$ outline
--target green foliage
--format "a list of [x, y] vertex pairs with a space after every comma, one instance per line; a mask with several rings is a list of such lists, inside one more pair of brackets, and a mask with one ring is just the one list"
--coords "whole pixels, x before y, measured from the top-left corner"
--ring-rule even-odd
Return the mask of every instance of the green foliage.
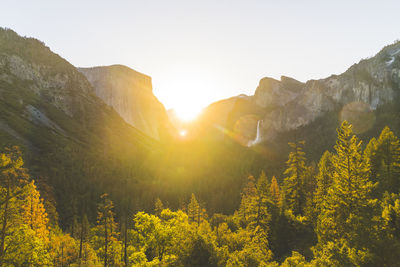
[[97, 226], [92, 229], [92, 242], [100, 257], [104, 263], [104, 266], [109, 266], [107, 265], [116, 266], [121, 265], [121, 261], [120, 252], [122, 249], [122, 245], [118, 238], [117, 225], [114, 220], [113, 203], [109, 198], [107, 194], [103, 194], [101, 197], [101, 201], [98, 206], [98, 215]]
[[304, 215], [304, 210], [306, 203], [306, 181], [308, 173], [308, 168], [305, 163], [305, 154], [303, 151], [304, 141], [300, 141], [295, 143], [289, 143], [290, 147], [294, 150], [289, 154], [289, 158], [287, 162], [288, 167], [284, 173], [286, 176], [284, 180], [285, 202], [286, 207], [292, 210], [294, 214], [298, 215], [299, 214]]
[[282, 198], [280, 188], [276, 179], [274, 175], [271, 180], [270, 191], [271, 199], [276, 207], [280, 208], [282, 205]]
[[[76, 241], [67, 234], [64, 234], [59, 230], [50, 227], [45, 207], [33, 180], [27, 174], [27, 170], [23, 168], [23, 161], [17, 147], [0, 154], [1, 178], [2, 183], [0, 187], [1, 211], [0, 209], [1, 227], [1, 237], [2, 253], [0, 257], [1, 266], [39, 266], [55, 264], [73, 264], [78, 262]], [[91, 261], [92, 263], [96, 261], [96, 256], [92, 254]]]
[[187, 210], [189, 218], [189, 221], [197, 223], [197, 225], [200, 225], [200, 222], [203, 216], [202, 208], [200, 206], [194, 194], [195, 193], [192, 193], [190, 202], [188, 205]]
[[[44, 203], [34, 182], [23, 167], [21, 155], [17, 147], [0, 154], [1, 183], [0, 188], [0, 230], [5, 244], [1, 260], [4, 266], [46, 265], [67, 266], [396, 266], [400, 260], [400, 198], [398, 192], [398, 138], [386, 127], [378, 139], [371, 140], [363, 153], [361, 143], [352, 131], [351, 125], [344, 121], [339, 129], [334, 153], [325, 152], [319, 162], [317, 171], [306, 165], [302, 142], [292, 145], [294, 151], [290, 154], [284, 182], [284, 195], [276, 178], [268, 179], [263, 171], [257, 179], [250, 175], [242, 190], [240, 206], [233, 215], [214, 214], [209, 221], [203, 205], [192, 195], [186, 211], [165, 209], [160, 199], [156, 198], [154, 214], [143, 212], [132, 212], [130, 196], [124, 193], [124, 201], [115, 206], [107, 194], [103, 194], [99, 202], [96, 226], [90, 224], [85, 213], [80, 216], [75, 215], [68, 234], [50, 223]], [[116, 216], [115, 210], [122, 211], [120, 217]], [[121, 217], [121, 227], [115, 222]]]
[[304, 256], [299, 253], [295, 251], [293, 251], [291, 257], [286, 258], [284, 262], [279, 266], [284, 267], [300, 267], [313, 266], [307, 262]]
[[340, 264], [347, 265], [350, 263], [355, 265], [366, 264], [371, 260], [371, 251], [368, 247], [374, 239], [374, 229], [377, 222], [374, 219], [376, 208], [377, 200], [370, 198], [374, 185], [368, 180], [369, 172], [369, 162], [363, 160], [361, 148], [361, 142], [352, 134], [351, 125], [344, 121], [338, 131], [338, 139], [335, 148], [337, 153], [332, 157], [333, 169], [333, 184], [328, 190], [325, 202], [322, 205], [321, 212], [318, 217], [318, 221], [316, 231], [318, 235], [318, 244], [315, 251], [317, 256], [331, 257]]
[[400, 192], [400, 141], [388, 127], [385, 127], [377, 140], [374, 137], [369, 143], [364, 154], [371, 164], [371, 180], [379, 183], [377, 192], [381, 196], [386, 191], [396, 193]]
[[324, 204], [327, 193], [332, 184], [333, 178], [333, 172], [334, 170], [332, 160], [332, 155], [330, 152], [326, 151], [322, 156], [318, 166], [319, 171], [316, 177], [316, 181], [317, 185], [314, 193], [312, 214], [310, 214], [312, 220], [315, 226], [316, 225], [317, 217], [323, 207], [323, 202]]

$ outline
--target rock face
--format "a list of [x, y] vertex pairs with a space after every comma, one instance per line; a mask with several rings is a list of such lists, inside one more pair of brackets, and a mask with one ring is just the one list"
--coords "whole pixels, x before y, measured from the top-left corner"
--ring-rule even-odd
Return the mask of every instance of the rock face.
[[[43, 130], [42, 136], [38, 135], [38, 140], [45, 137], [45, 132], [59, 135], [68, 138], [76, 140], [92, 135], [111, 134], [115, 130], [114, 134], [123, 133], [123, 135], [137, 135], [146, 138], [143, 134], [126, 123], [122, 119], [117, 113], [96, 96], [94, 89], [86, 77], [67, 61], [53, 52], [40, 41], [32, 38], [21, 37], [12, 30], [0, 28], [0, 120], [3, 129], [14, 129], [19, 134], [36, 134], [35, 130]], [[20, 125], [26, 123], [25, 128], [29, 125], [29, 129], [22, 129], [18, 124], [17, 119]], [[147, 84], [152, 83], [148, 81], [143, 82]], [[89, 136], [87, 140], [94, 140]]]
[[113, 65], [109, 66], [88, 68], [79, 68], [79, 71], [84, 74], [95, 90], [96, 95], [102, 99], [107, 104], [115, 109], [126, 122], [150, 136], [156, 139], [160, 139], [162, 132], [169, 128], [169, 122], [166, 111], [164, 107], [153, 94], [151, 77], [148, 76], [122, 65]]
[[[20, 36], [12, 30], [0, 28], [0, 148], [3, 152], [6, 147], [19, 146], [23, 152], [24, 161], [33, 178], [46, 184], [46, 189], [58, 203], [57, 212], [63, 226], [68, 225], [73, 212], [70, 203], [81, 201], [88, 210], [96, 210], [96, 203], [92, 200], [98, 198], [98, 192], [112, 191], [121, 184], [119, 177], [134, 180], [131, 170], [142, 168], [143, 159], [158, 143], [124, 121], [113, 108], [105, 104], [103, 100], [96, 96], [94, 89], [85, 76], [66, 60], [54, 53], [39, 40]], [[149, 177], [150, 170], [143, 166], [143, 177]], [[124, 168], [123, 175], [115, 174]]]
[[[309, 124], [328, 111], [341, 111], [342, 119], [354, 119], [354, 114], [358, 114], [360, 118], [372, 117], [366, 113], [372, 113], [378, 108], [393, 101], [400, 91], [400, 41], [384, 48], [375, 56], [353, 65], [347, 71], [340, 75], [333, 75], [327, 78], [318, 80], [311, 80], [303, 83], [291, 78], [282, 76], [280, 81], [268, 77], [261, 79], [254, 95], [246, 101], [262, 109], [257, 113], [258, 119], [263, 119], [262, 139], [267, 140], [274, 140], [280, 133], [290, 131]], [[222, 112], [227, 114], [226, 118], [233, 112], [238, 112], [230, 107]], [[241, 116], [247, 116], [254, 113], [249, 110], [242, 110]], [[231, 128], [233, 124], [226, 126], [224, 121], [220, 120], [221, 125]], [[252, 124], [252, 131], [256, 134], [256, 127]]]

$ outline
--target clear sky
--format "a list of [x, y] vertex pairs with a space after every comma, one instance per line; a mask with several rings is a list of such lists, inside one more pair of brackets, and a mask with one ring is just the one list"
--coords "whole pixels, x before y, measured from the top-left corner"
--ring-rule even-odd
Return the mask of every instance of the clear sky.
[[400, 38], [400, 1], [371, 1], [367, 0], [327, 1], [284, 1], [186, 0], [98, 1], [14, 0], [1, 0], [0, 5], [0, 26], [10, 28], [22, 35], [35, 37], [43, 41], [54, 51], [76, 66], [84, 67], [102, 65], [123, 64], [153, 77], [154, 92], [167, 108], [194, 110], [207, 105], [213, 101], [243, 93], [253, 94], [261, 78], [267, 76], [279, 79], [282, 74], [302, 81], [321, 78], [342, 72], [361, 59], [372, 56], [384, 46]]

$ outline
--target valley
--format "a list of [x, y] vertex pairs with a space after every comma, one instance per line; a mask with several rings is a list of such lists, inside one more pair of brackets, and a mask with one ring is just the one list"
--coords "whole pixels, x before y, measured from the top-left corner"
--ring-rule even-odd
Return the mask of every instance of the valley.
[[[196, 119], [189, 121], [174, 120], [152, 91], [152, 78], [123, 65], [78, 68], [53, 52], [42, 41], [21, 36], [10, 29], [0, 28], [0, 147], [1, 195], [2, 243], [0, 247], [0, 262], [9, 266], [63, 266], [328, 266], [374, 266], [383, 262], [388, 266], [395, 266], [400, 243], [398, 239], [400, 147], [398, 137], [400, 133], [400, 41], [387, 46], [373, 57], [361, 60], [342, 74], [303, 83], [285, 75], [279, 80], [266, 77], [261, 79], [253, 95], [241, 95], [211, 103]], [[27, 244], [38, 250], [35, 257], [29, 255], [29, 247], [17, 247], [28, 239], [41, 245]], [[69, 260], [61, 258], [60, 247], [65, 247]], [[33, 203], [37, 209], [26, 207], [26, 203]], [[36, 220], [36, 224], [27, 222], [25, 218]], [[387, 244], [387, 251], [382, 251], [382, 244]]]

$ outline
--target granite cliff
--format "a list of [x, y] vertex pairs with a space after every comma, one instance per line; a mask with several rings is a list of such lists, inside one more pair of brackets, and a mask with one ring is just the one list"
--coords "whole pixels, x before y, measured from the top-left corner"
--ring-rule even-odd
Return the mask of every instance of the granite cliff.
[[84, 68], [77, 69], [84, 74], [93, 87], [96, 95], [100, 98], [107, 104], [115, 109], [118, 113], [125, 121], [153, 138], [158, 139], [169, 131], [170, 125], [167, 113], [164, 107], [153, 94], [151, 77], [148, 76], [122, 65], [113, 65], [111, 66]]
[[262, 140], [267, 141], [274, 140], [279, 134], [300, 128], [308, 125], [328, 112], [339, 112], [340, 120], [347, 119], [353, 123], [356, 132], [362, 132], [372, 125], [364, 125], [374, 123], [374, 113], [376, 109], [394, 101], [400, 93], [400, 41], [382, 49], [378, 54], [371, 58], [362, 60], [352, 66], [345, 72], [339, 75], [333, 75], [327, 78], [318, 80], [310, 80], [303, 83], [292, 78], [283, 76], [278, 80], [268, 77], [261, 79], [254, 95], [247, 97], [240, 96], [217, 102], [211, 105], [205, 113], [212, 113], [215, 109], [220, 109], [219, 113], [223, 118], [213, 122], [234, 131], [236, 123], [253, 114], [253, 120], [251, 124], [251, 134], [240, 132], [250, 139], [255, 138], [257, 124], [256, 120], [262, 120]]
[[[117, 190], [118, 180], [122, 178], [137, 181], [139, 175], [133, 175], [132, 169], [139, 165], [138, 159], [142, 159], [155, 150], [156, 141], [125, 122], [114, 109], [104, 103], [95, 93], [94, 89], [84, 75], [63, 58], [53, 52], [40, 41], [33, 38], [21, 37], [12, 30], [0, 28], [0, 146], [2, 150], [6, 147], [18, 146], [22, 150], [24, 160], [46, 201], [47, 209], [52, 211], [51, 220], [58, 221], [58, 214], [62, 226], [69, 224], [73, 214], [77, 212], [77, 205], [87, 208], [88, 215], [95, 219], [96, 202], [101, 192]], [[148, 177], [149, 169], [140, 162], [142, 177]]]

